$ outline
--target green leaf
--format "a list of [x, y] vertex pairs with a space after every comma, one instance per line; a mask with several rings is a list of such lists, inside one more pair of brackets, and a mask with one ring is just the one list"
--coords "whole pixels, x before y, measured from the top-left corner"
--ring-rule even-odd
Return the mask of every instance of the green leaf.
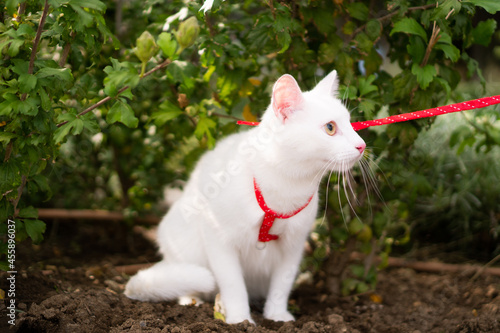
[[487, 12], [491, 14], [495, 14], [496, 12], [500, 11], [500, 2], [497, 0], [468, 0], [464, 2], [468, 2], [480, 7], [484, 8]]
[[497, 27], [497, 22], [493, 19], [487, 19], [489, 20], [479, 22], [475, 28], [471, 32], [474, 43], [485, 46], [489, 45]]
[[25, 74], [21, 74], [18, 79], [20, 92], [24, 93], [28, 93], [35, 88], [37, 82], [37, 78], [35, 75]]
[[33, 243], [38, 244], [43, 240], [43, 233], [45, 232], [46, 228], [46, 224], [42, 221], [35, 219], [26, 219], [24, 220], [23, 220], [25, 227], [27, 233], [31, 239], [32, 239]]
[[54, 133], [54, 141], [56, 144], [62, 141], [69, 133], [72, 127], [67, 125], [69, 124], [65, 124], [57, 129]]
[[328, 43], [322, 43], [319, 48], [318, 55], [318, 61], [323, 64], [326, 64], [331, 63], [334, 61], [337, 54], [339, 50], [336, 45]]
[[395, 33], [396, 33], [400, 32], [419, 36], [427, 43], [428, 39], [427, 38], [427, 34], [422, 25], [412, 18], [403, 18], [403, 19], [399, 21], [394, 24], [394, 28], [391, 30], [390, 35], [391, 36]]
[[[20, 165], [12, 159], [4, 163], [0, 164], [0, 192], [3, 193], [7, 192], [9, 190], [14, 189], [21, 184]], [[17, 198], [17, 191], [12, 191], [13, 198]]]
[[68, 82], [72, 82], [73, 80], [73, 76], [70, 69], [68, 68], [57, 68], [43, 67], [45, 68], [41, 68], [36, 74], [36, 77], [39, 79], [47, 77], [54, 77], [61, 80]]
[[378, 90], [378, 88], [376, 85], [372, 85], [372, 84], [376, 78], [376, 76], [375, 75], [371, 75], [366, 78], [362, 77], [358, 80], [358, 84], [359, 94], [360, 97], [366, 95], [370, 93]]
[[9, 132], [0, 132], [0, 142], [6, 141], [7, 142], [8, 142], [13, 138], [17, 137], [17, 134]]
[[139, 120], [135, 116], [134, 112], [130, 106], [125, 102], [120, 99], [118, 99], [109, 110], [106, 116], [106, 120], [108, 124], [112, 124], [116, 122], [120, 122], [130, 128], [137, 128]]
[[82, 119], [84, 128], [88, 130], [91, 133], [89, 134], [94, 134], [100, 131], [100, 127], [98, 123], [97, 124], [97, 119], [93, 118], [95, 116], [91, 113], [89, 113], [79, 118]]
[[408, 45], [407, 46], [407, 50], [411, 58], [414, 63], [421, 63], [425, 55], [426, 47], [422, 39], [416, 36], [410, 36], [410, 41]]
[[170, 101], [166, 100], [159, 106], [160, 111], [153, 113], [151, 117], [154, 119], [156, 125], [158, 126], [162, 126], [167, 122], [172, 119], [176, 118], [183, 113], [181, 109], [172, 103]]
[[78, 6], [85, 8], [94, 9], [98, 11], [103, 12], [106, 10], [106, 5], [100, 1], [96, 0], [70, 0], [67, 4]]
[[368, 18], [369, 14], [369, 10], [367, 6], [364, 3], [360, 2], [356, 2], [348, 4], [347, 4], [346, 8], [350, 16], [361, 21], [366, 21]]
[[35, 31], [34, 30], [29, 24], [24, 23], [20, 25], [16, 32], [16, 35], [20, 37], [22, 36], [31, 37], [35, 35]]
[[376, 40], [380, 37], [382, 30], [382, 25], [380, 21], [378, 20], [370, 20], [366, 25], [366, 30], [365, 28], [366, 33], [371, 40]]
[[376, 105], [376, 102], [370, 99], [363, 99], [359, 104], [360, 111], [361, 111], [365, 114], [365, 118], [368, 119], [373, 119], [373, 117]]
[[[19, 53], [21, 47], [24, 43], [24, 40], [20, 39], [14, 39], [10, 41], [10, 45], [8, 50], [7, 52], [10, 57], [16, 57]], [[1, 51], [1, 47], [0, 49]]]
[[71, 125], [73, 127], [72, 132], [72, 134], [77, 135], [81, 133], [83, 129], [84, 128], [82, 119], [78, 118], [76, 118], [72, 123], [67, 125]]
[[8, 0], [3, 3], [6, 5], [2, 5], [2, 7], [5, 6], [9, 14], [11, 14], [11, 15], [17, 11], [17, 8], [20, 3], [24, 1], [22, 0]]
[[446, 0], [443, 2], [439, 3], [438, 7], [434, 9], [433, 13], [430, 19], [432, 21], [441, 20], [446, 18], [453, 9], [453, 11], [451, 15], [455, 15], [459, 12], [461, 8], [461, 4], [459, 0]]
[[169, 59], [173, 59], [177, 49], [177, 44], [176, 40], [172, 38], [172, 34], [167, 32], [162, 32], [158, 37], [157, 43], [160, 48], [165, 56], [165, 57]]
[[217, 123], [213, 120], [205, 116], [204, 116], [202, 117], [201, 117], [197, 124], [197, 126], [194, 133], [198, 140], [201, 140], [206, 134], [206, 136], [208, 140], [208, 144], [209, 148], [212, 148], [215, 144], [215, 140], [212, 135], [211, 132], [217, 125]]
[[431, 65], [427, 65], [421, 68], [418, 64], [414, 63], [412, 67], [412, 72], [416, 77], [419, 84], [421, 88], [425, 90], [429, 85], [437, 74], [435, 67]]
[[33, 116], [37, 114], [39, 110], [39, 106], [40, 100], [35, 96], [31, 96], [26, 99], [27, 100], [21, 101], [17, 104], [17, 111], [22, 114], [26, 115]]
[[49, 96], [46, 91], [42, 88], [40, 89], [38, 89], [38, 96], [40, 97], [41, 103], [43, 110], [48, 111], [52, 108], [52, 102]]
[[25, 218], [38, 218], [38, 210], [33, 207], [34, 206], [28, 206], [30, 207], [26, 207], [20, 210], [19, 215], [20, 217]]
[[119, 89], [125, 86], [129, 86], [130, 88], [134, 88], [139, 83], [140, 79], [138, 72], [134, 65], [128, 62], [120, 62], [115, 59], [111, 59], [112, 65], [105, 67], [104, 72], [108, 74], [108, 75], [104, 80], [105, 89], [104, 90], [107, 95], [113, 97], [117, 94]]
[[289, 27], [291, 25], [291, 21], [290, 17], [280, 15], [276, 17], [276, 19], [273, 25], [274, 30], [276, 34], [277, 41], [279, 46], [281, 46], [281, 50], [277, 53], [283, 53], [288, 49], [290, 44], [292, 40]]
[[32, 181], [34, 181], [38, 187], [42, 192], [47, 192], [49, 197], [53, 196], [52, 195], [51, 187], [49, 186], [48, 182], [47, 177], [44, 176], [40, 174], [38, 174], [32, 177]]
[[453, 45], [441, 44], [437, 43], [434, 48], [443, 51], [444, 54], [446, 58], [450, 59], [453, 62], [457, 62], [460, 57], [460, 50]]

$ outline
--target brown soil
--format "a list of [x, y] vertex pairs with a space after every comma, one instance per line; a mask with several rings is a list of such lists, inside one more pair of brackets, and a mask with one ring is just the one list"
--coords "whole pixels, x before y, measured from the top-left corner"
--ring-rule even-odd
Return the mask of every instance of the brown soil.
[[[14, 331], [25, 332], [383, 332], [500, 332], [500, 277], [484, 276], [472, 280], [470, 275], [443, 275], [419, 273], [408, 269], [390, 269], [379, 273], [379, 282], [375, 293], [351, 297], [339, 297], [330, 295], [318, 285], [314, 286], [303, 285], [293, 292], [290, 301], [290, 307], [297, 318], [296, 322], [280, 323], [264, 320], [258, 303], [253, 308], [253, 314], [258, 326], [243, 323], [238, 325], [229, 325], [213, 318], [213, 303], [206, 303], [200, 306], [178, 306], [175, 302], [147, 303], [130, 300], [121, 293], [127, 277], [117, 273], [114, 266], [157, 261], [154, 247], [139, 236], [129, 232], [118, 224], [108, 223], [103, 225], [70, 223], [58, 225], [47, 233], [49, 239], [41, 246], [19, 245], [17, 249], [16, 267], [18, 271], [16, 275], [16, 326], [9, 326], [6, 307], [8, 298], [0, 304], [0, 332]], [[3, 272], [0, 276], [0, 289], [8, 291], [7, 274]]]

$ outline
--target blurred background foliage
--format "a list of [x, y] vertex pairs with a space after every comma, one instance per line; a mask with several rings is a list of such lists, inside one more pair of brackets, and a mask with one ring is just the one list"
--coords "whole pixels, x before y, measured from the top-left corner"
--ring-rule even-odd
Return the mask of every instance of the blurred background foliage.
[[[257, 120], [269, 104], [271, 84], [284, 72], [295, 76], [304, 91], [310, 89], [327, 73], [336, 68], [341, 82], [339, 95], [352, 112], [352, 121], [382, 117], [492, 95], [499, 93], [500, 31], [497, 26], [499, 3], [486, 0], [379, 0], [214, 1], [211, 11], [200, 11], [202, 1], [69, 0], [31, 1], [7, 0], [0, 24], [1, 75], [0, 80], [0, 136], [3, 162], [0, 209], [2, 233], [7, 216], [16, 220], [18, 242], [26, 238], [41, 242], [46, 224], [37, 219], [36, 208], [51, 207], [120, 210], [130, 217], [151, 213], [159, 215], [164, 212], [163, 193], [166, 186], [181, 187], [201, 154], [214, 146], [219, 138], [239, 130], [235, 119]], [[500, 253], [499, 239], [500, 227], [500, 126], [498, 108], [491, 108], [360, 131], [368, 146], [365, 163], [372, 169], [370, 175], [353, 170], [355, 200], [334, 175], [322, 185], [325, 200], [303, 269], [326, 272], [329, 288], [346, 293], [366, 291], [376, 283], [376, 270], [384, 266], [390, 251], [409, 252], [420, 258], [458, 251], [467, 259], [489, 260]], [[356, 249], [366, 255], [357, 265], [348, 265], [344, 258]], [[46, 18], [38, 47], [32, 52], [45, 7]], [[105, 98], [110, 99], [84, 115], [79, 114]], [[37, 55], [30, 73], [30, 57]], [[377, 264], [373, 255], [379, 254], [383, 260]]]

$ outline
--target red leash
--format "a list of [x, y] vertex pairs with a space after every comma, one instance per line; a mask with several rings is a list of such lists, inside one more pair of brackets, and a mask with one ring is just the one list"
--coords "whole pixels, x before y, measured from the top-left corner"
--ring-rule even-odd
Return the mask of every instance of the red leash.
[[[449, 113], [457, 112], [474, 109], [483, 108], [491, 105], [500, 104], [500, 95], [495, 95], [497, 96], [486, 97], [469, 101], [448, 105], [430, 109], [408, 113], [396, 115], [384, 118], [351, 123], [352, 127], [356, 131], [367, 128], [367, 127], [384, 125], [418, 119], [436, 116]], [[259, 122], [238, 121], [237, 124], [242, 125], [257, 126]]]

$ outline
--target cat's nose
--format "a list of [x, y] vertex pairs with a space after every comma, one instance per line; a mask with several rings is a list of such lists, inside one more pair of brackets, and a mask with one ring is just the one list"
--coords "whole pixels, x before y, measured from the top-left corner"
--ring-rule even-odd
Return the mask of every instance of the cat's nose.
[[361, 153], [359, 154], [363, 154], [364, 151], [366, 147], [366, 145], [364, 142], [363, 144], [356, 146], [356, 149]]

